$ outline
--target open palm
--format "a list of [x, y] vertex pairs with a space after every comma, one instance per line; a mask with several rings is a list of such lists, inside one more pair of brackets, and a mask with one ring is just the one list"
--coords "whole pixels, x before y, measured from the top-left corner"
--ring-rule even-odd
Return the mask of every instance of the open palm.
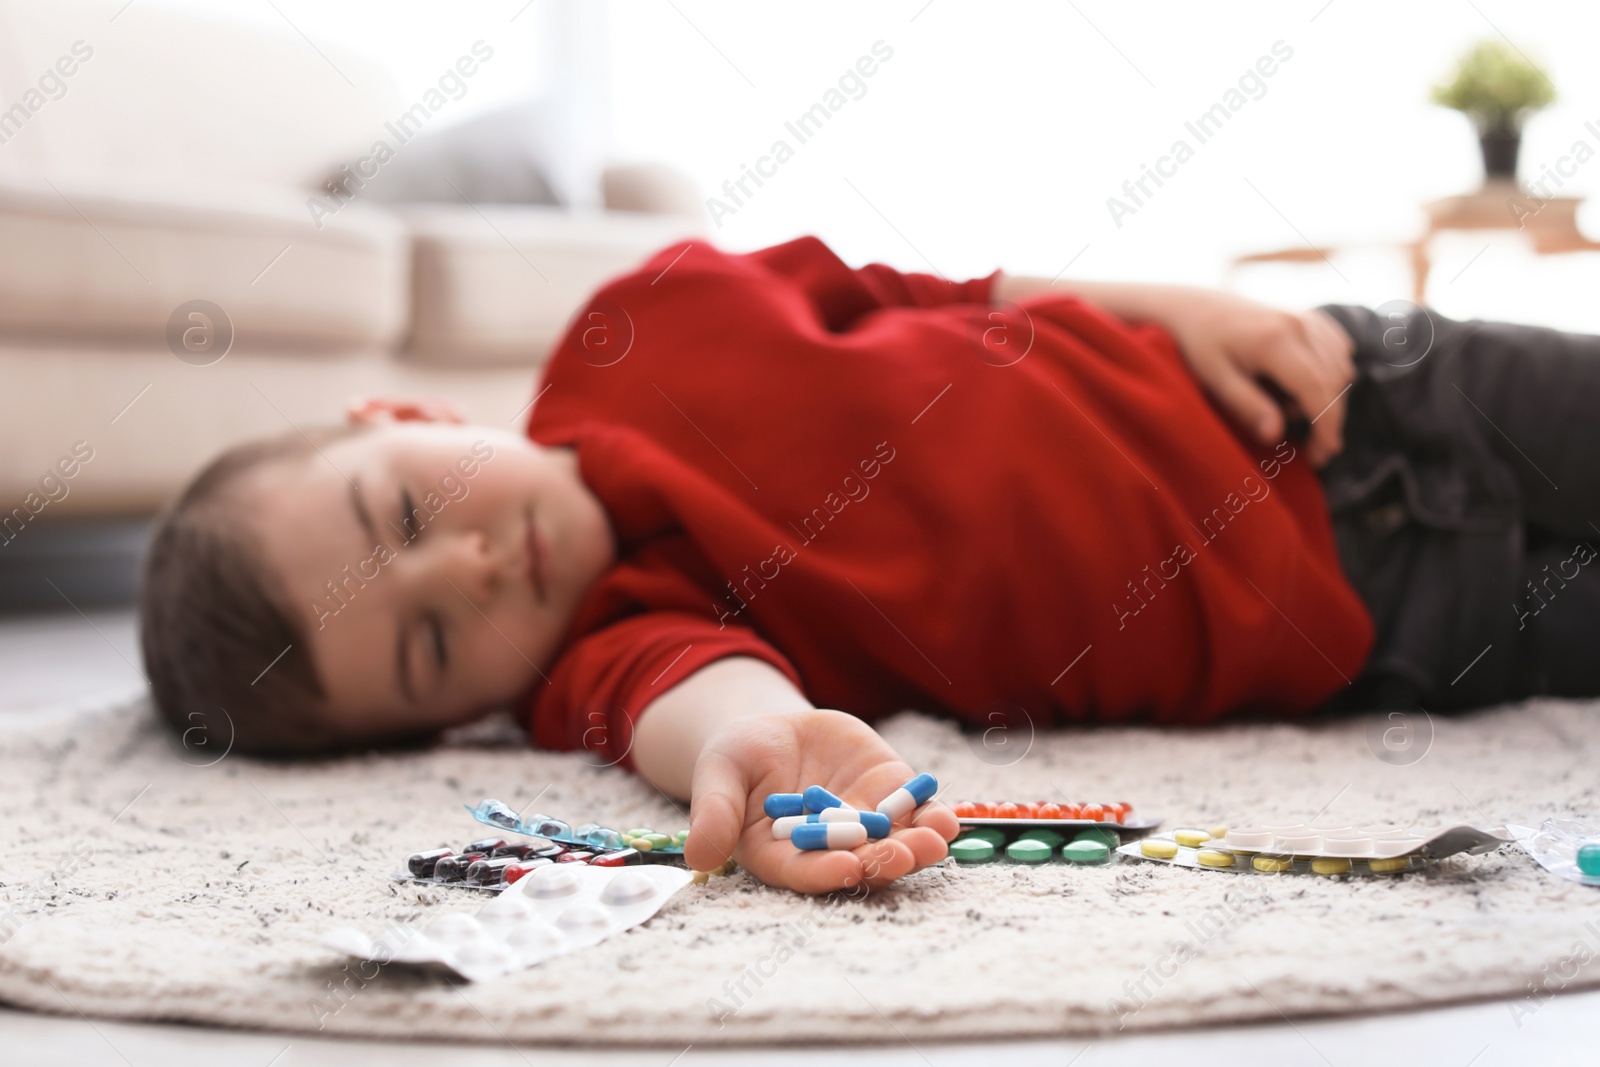
[[873, 890], [943, 858], [959, 827], [953, 812], [940, 802], [929, 802], [893, 828], [889, 838], [869, 841], [853, 850], [803, 851], [787, 840], [774, 838], [762, 806], [767, 795], [777, 792], [799, 792], [809, 785], [821, 785], [854, 807], [869, 811], [915, 773], [871, 727], [848, 713], [817, 709], [789, 713], [753, 716], [732, 721], [709, 740], [695, 765], [689, 835], [685, 850], [686, 860], [696, 869], [711, 869], [730, 857], [765, 883], [812, 894], [863, 886]]

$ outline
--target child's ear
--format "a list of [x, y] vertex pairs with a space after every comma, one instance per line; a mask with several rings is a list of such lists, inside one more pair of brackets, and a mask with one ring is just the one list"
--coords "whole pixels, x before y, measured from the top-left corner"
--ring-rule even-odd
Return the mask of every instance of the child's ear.
[[454, 401], [445, 397], [430, 396], [409, 398], [380, 397], [374, 398], [353, 398], [347, 406], [346, 417], [351, 425], [375, 425], [387, 423], [412, 421], [462, 424], [466, 422], [465, 414]]

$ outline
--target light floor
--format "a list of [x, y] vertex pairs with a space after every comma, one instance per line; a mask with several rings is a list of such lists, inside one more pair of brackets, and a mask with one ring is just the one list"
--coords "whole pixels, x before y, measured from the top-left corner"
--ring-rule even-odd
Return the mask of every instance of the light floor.
[[[890, 1032], [881, 1046], [823, 1049], [730, 1050], [665, 1048], [636, 1051], [549, 1049], [532, 1046], [355, 1042], [286, 1035], [51, 1017], [0, 1009], [0, 1064], [125, 1065], [132, 1067], [187, 1067], [220, 1063], [266, 1067], [449, 1065], [453, 1067], [579, 1063], [609, 1067], [691, 1067], [696, 1063], [926, 1065], [968, 1063], [1062, 1067], [1174, 1063], [1187, 1067], [1247, 1063], [1295, 1065], [1439, 1064], [1460, 1067], [1533, 1064], [1592, 1064], [1600, 1062], [1596, 1044], [1600, 991], [1555, 999], [1519, 1019], [1505, 1002], [1458, 1006], [1430, 1011], [1075, 1041], [911, 1046]], [[0, 724], [49, 713], [50, 708], [126, 694], [142, 684], [133, 618], [128, 611], [0, 619]]]

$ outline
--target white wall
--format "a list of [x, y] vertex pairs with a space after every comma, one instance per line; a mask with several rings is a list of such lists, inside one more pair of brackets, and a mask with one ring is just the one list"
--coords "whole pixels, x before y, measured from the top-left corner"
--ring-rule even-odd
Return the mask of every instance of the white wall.
[[[1463, 116], [1427, 104], [1427, 89], [1471, 42], [1503, 33], [1545, 64], [1563, 98], [1531, 123], [1524, 148], [1524, 175], [1534, 176], [1581, 137], [1600, 150], [1600, 136], [1582, 125], [1600, 117], [1600, 66], [1593, 57], [1600, 12], [1585, 3], [1347, 1], [1205, 4], [1162, 2], [962, 3], [951, 0], [780, 5], [674, 0], [674, 4], [612, 3], [613, 150], [667, 160], [691, 173], [708, 195], [784, 136], [783, 122], [818, 100], [845, 69], [880, 39], [895, 50], [859, 100], [852, 100], [716, 232], [726, 246], [749, 249], [807, 232], [822, 236], [852, 263], [872, 259], [958, 277], [1002, 267], [1054, 276], [1075, 259], [1067, 276], [1222, 283], [1233, 254], [1303, 243], [1380, 246], [1313, 266], [1256, 269], [1234, 278], [1238, 287], [1286, 302], [1381, 301], [1410, 293], [1405, 260], [1389, 248], [1419, 231], [1422, 201], [1475, 187], [1480, 171], [1475, 140]], [[1470, 235], [1440, 241], [1430, 297], [1445, 313], [1520, 318], [1600, 331], [1594, 255], [1533, 260], [1516, 238]], [[1280, 39], [1294, 51], [1266, 86], [1137, 213], [1115, 226], [1105, 201], [1184, 136], [1183, 124], [1213, 103]], [[1580, 170], [1568, 190], [1588, 191], [1600, 184], [1600, 158]]]

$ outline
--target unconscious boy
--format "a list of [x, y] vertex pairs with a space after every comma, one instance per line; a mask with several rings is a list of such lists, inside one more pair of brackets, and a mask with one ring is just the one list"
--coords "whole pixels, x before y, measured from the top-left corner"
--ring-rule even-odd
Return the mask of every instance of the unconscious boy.
[[1600, 577], [1586, 574], [1600, 531], [1600, 340], [1539, 329], [1340, 307], [1294, 315], [1204, 290], [1128, 285], [1060, 285], [1001, 274], [959, 283], [875, 265], [853, 270], [809, 237], [744, 256], [693, 243], [671, 247], [597, 293], [549, 359], [524, 435], [464, 424], [446, 402], [370, 401], [353, 405], [349, 427], [299, 430], [233, 449], [207, 466], [158, 526], [144, 579], [141, 639], [156, 702], [176, 729], [227, 728], [240, 751], [293, 756], [419, 738], [512, 706], [542, 748], [592, 750], [692, 804], [687, 861], [705, 870], [731, 857], [766, 882], [809, 892], [886, 883], [943, 858], [957, 820], [938, 802], [862, 850], [802, 854], [764, 829], [762, 798], [815, 783], [868, 808], [914, 774], [868, 723], [905, 707], [981, 722], [1201, 724], [1229, 714], [1298, 716], [1335, 709], [1460, 709], [1536, 694], [1600, 694]]

